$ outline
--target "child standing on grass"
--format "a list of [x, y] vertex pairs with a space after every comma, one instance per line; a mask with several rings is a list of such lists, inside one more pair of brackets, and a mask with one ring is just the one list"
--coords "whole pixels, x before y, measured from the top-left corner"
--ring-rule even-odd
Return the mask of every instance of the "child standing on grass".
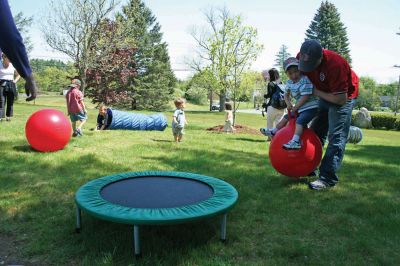
[[226, 111], [225, 121], [224, 132], [229, 133], [233, 133], [235, 130], [233, 126], [233, 117], [232, 104], [230, 103], [225, 103], [225, 113]]
[[[81, 81], [78, 79], [73, 79], [66, 95], [68, 113], [72, 123], [73, 133], [73, 137], [83, 136], [82, 127], [85, 123], [87, 119], [87, 112], [86, 107], [84, 103], [83, 97], [83, 93], [79, 90], [81, 86]], [[77, 128], [77, 121], [81, 122]]]
[[175, 142], [181, 142], [184, 132], [184, 128], [187, 123], [184, 111], [185, 105], [186, 102], [184, 98], [179, 98], [174, 101], [174, 103], [177, 109], [175, 111], [173, 115], [172, 128], [172, 130]]
[[[313, 85], [309, 79], [306, 76], [302, 75], [298, 68], [299, 62], [296, 58], [291, 57], [284, 61], [284, 70], [289, 79], [286, 85], [285, 101], [289, 110], [290, 110], [292, 114], [286, 114], [272, 130], [267, 130], [266, 134], [272, 137], [282, 128], [288, 123], [288, 115], [292, 115], [298, 111], [298, 116], [296, 120], [296, 127], [295, 132], [291, 140], [287, 143], [283, 145], [283, 149], [294, 150], [301, 149], [302, 144], [301, 144], [300, 140], [304, 127], [317, 115], [319, 102], [317, 97], [313, 96]], [[293, 106], [290, 100], [290, 96], [296, 99], [296, 104]]]

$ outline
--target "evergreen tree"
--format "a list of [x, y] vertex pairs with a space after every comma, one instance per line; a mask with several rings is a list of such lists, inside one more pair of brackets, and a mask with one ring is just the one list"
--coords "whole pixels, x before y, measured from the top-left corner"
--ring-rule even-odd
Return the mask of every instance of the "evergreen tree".
[[279, 67], [279, 69], [283, 69], [283, 64], [286, 59], [290, 57], [291, 57], [291, 55], [288, 51], [288, 47], [287, 46], [283, 44], [280, 48], [279, 52], [276, 54], [275, 65], [273, 65]]
[[173, 71], [172, 71], [166, 43], [162, 41], [162, 34], [160, 31], [161, 27], [149, 8], [145, 6], [142, 0], [130, 0], [128, 4], [123, 7], [123, 11], [118, 18], [123, 24], [125, 28], [129, 29], [131, 35], [135, 41], [136, 45], [136, 50], [133, 56], [137, 73], [132, 84], [132, 109], [162, 110], [167, 108], [168, 104], [172, 97], [176, 80]]
[[331, 50], [336, 52], [342, 56], [351, 64], [351, 59], [349, 45], [349, 41], [347, 35], [346, 28], [340, 19], [340, 15], [335, 5], [327, 1], [321, 3], [321, 5], [314, 17], [314, 18], [306, 32], [306, 39], [314, 39], [320, 41], [323, 48]]
[[283, 68], [284, 61], [288, 58], [292, 56], [288, 51], [288, 47], [287, 46], [283, 44], [280, 48], [279, 52], [276, 55], [275, 64], [274, 66], [278, 67], [279, 72], [280, 76], [282, 82], [286, 83], [287, 79], [288, 79]]

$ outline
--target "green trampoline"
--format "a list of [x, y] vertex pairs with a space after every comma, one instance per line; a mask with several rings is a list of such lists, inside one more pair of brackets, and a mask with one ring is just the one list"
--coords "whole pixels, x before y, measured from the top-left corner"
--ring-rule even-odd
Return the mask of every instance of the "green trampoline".
[[227, 211], [236, 203], [238, 196], [236, 189], [231, 185], [219, 179], [191, 173], [156, 171], [131, 172], [102, 177], [91, 181], [79, 188], [76, 194], [77, 214], [76, 228], [78, 233], [81, 228], [81, 210], [97, 218], [109, 221], [134, 225], [134, 245], [135, 255], [140, 255], [139, 225], [153, 225], [176, 224], [193, 221], [221, 214], [222, 218], [220, 240], [226, 240], [226, 233]]

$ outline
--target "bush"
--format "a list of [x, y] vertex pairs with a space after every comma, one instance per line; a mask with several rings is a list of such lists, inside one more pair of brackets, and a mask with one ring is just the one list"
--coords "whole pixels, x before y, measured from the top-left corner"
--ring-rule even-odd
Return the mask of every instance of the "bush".
[[[395, 130], [399, 130], [400, 132], [400, 116], [394, 116], [393, 114], [383, 113], [371, 113], [370, 111], [371, 119], [371, 120], [373, 128], [385, 128], [389, 130], [393, 129]], [[352, 124], [353, 124], [355, 117], [356, 113], [352, 113]]]
[[396, 120], [396, 118], [394, 115], [388, 114], [380, 114], [372, 113], [371, 116], [372, 124], [374, 128], [384, 128], [389, 129], [389, 130], [394, 128]]
[[205, 104], [206, 104], [208, 99], [207, 96], [207, 91], [206, 89], [201, 87], [193, 86], [188, 89], [185, 94], [185, 98], [189, 101], [190, 101], [194, 104], [200, 104], [198, 105]]
[[396, 130], [400, 131], [400, 118], [398, 118], [395, 123], [394, 128]]

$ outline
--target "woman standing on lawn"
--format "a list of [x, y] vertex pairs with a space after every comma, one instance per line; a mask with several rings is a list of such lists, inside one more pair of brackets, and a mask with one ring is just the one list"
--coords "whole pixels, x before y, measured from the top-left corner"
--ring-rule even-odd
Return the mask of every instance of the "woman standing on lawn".
[[[267, 82], [269, 78], [269, 81], [267, 87], [267, 94], [263, 95], [266, 101], [267, 117], [267, 128], [260, 128], [260, 132], [264, 135], [266, 135], [266, 132], [272, 130], [277, 124], [285, 113], [285, 108], [279, 108], [279, 106], [275, 105], [272, 100], [272, 96], [280, 89], [279, 85], [281, 84], [279, 73], [277, 69], [273, 68], [267, 71], [262, 73], [265, 81]], [[268, 135], [268, 140], [271, 140], [269, 136]]]
[[16, 82], [20, 79], [20, 76], [4, 53], [2, 53], [1, 58], [2, 58], [0, 66], [0, 122], [6, 117], [6, 121], [11, 121], [11, 117], [13, 116], [13, 108], [14, 100], [17, 96]]

